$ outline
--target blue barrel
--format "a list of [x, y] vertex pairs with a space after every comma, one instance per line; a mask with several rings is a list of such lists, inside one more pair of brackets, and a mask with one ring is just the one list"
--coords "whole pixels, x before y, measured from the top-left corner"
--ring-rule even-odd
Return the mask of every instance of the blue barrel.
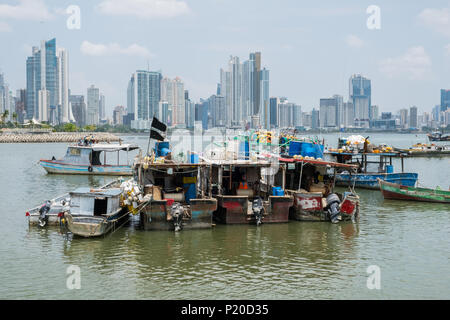
[[199, 158], [198, 154], [191, 154], [190, 159], [190, 163], [195, 163], [193, 164], [199, 163]]
[[323, 158], [324, 149], [324, 145], [318, 144], [314, 144], [315, 154], [315, 158]]
[[386, 173], [394, 173], [394, 167], [391, 165], [386, 165]]
[[297, 141], [290, 141], [289, 146], [289, 156], [299, 155], [301, 154], [302, 144], [301, 142]]
[[165, 156], [170, 152], [169, 146], [169, 142], [167, 141], [163, 141], [161, 142], [157, 142], [155, 146], [155, 149], [156, 157]]
[[196, 198], [196, 185], [195, 183], [191, 183], [189, 184], [185, 184], [183, 185], [184, 189], [187, 189], [185, 193], [185, 199], [187, 203], [190, 203], [190, 200]]
[[247, 140], [245, 141], [241, 141], [239, 144], [239, 159], [246, 159], [246, 161], [249, 157], [249, 141]]

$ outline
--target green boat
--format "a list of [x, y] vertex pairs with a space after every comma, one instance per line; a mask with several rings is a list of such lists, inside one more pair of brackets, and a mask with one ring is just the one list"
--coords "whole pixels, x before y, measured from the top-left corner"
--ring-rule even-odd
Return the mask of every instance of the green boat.
[[391, 183], [378, 179], [381, 191], [385, 199], [402, 200], [407, 200], [427, 202], [445, 203], [450, 204], [450, 191], [444, 190], [404, 186], [402, 185]]

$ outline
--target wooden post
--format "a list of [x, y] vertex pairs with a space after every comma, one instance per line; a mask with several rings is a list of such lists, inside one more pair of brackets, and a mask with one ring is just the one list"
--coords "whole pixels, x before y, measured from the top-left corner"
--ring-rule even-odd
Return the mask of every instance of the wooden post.
[[401, 168], [403, 174], [404, 172], [404, 158], [401, 154], [400, 158], [401, 156]]
[[212, 196], [212, 166], [210, 163], [209, 168], [209, 185], [208, 183], [209, 191], [209, 198], [213, 197]]
[[286, 164], [282, 164], [282, 187], [283, 191], [285, 190], [286, 174]]
[[302, 160], [301, 165], [301, 169], [299, 177], [298, 191], [300, 191], [301, 188], [302, 174], [304, 163]]
[[218, 195], [222, 195], [222, 181], [223, 171], [223, 167], [220, 165], [219, 164], [218, 171]]

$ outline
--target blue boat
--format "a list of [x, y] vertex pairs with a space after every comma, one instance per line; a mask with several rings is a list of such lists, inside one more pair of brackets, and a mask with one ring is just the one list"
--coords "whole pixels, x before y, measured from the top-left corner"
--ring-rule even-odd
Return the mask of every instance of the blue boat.
[[[49, 174], [74, 174], [97, 175], [107, 175], [128, 176], [133, 174], [131, 163], [129, 165], [128, 152], [140, 148], [136, 145], [128, 144], [90, 144], [80, 143], [76, 145], [69, 146], [64, 157], [56, 160], [54, 156], [51, 160], [40, 159], [40, 164]], [[119, 159], [119, 153], [124, 150], [127, 154], [127, 164], [120, 164]], [[107, 153], [114, 153], [117, 152], [117, 156], [114, 156], [114, 160], [115, 164], [107, 164]], [[103, 157], [103, 164], [101, 160]]]
[[414, 187], [418, 178], [418, 173], [372, 173], [348, 174], [342, 173], [336, 176], [336, 185], [341, 186], [353, 186], [353, 185], [357, 188], [375, 189], [379, 189], [379, 184], [377, 179], [383, 180], [383, 181], [402, 185], [407, 186]]
[[[413, 187], [415, 186], [419, 175], [415, 173], [404, 172], [404, 159], [402, 154], [397, 152], [381, 153], [356, 153], [334, 152], [326, 152], [330, 155], [335, 158], [337, 163], [354, 164], [358, 165], [358, 172], [356, 173], [342, 172], [336, 176], [336, 186], [353, 186], [357, 188], [375, 189], [379, 189], [378, 179], [388, 182]], [[395, 174], [392, 159], [394, 158], [400, 158], [401, 162], [401, 172]]]

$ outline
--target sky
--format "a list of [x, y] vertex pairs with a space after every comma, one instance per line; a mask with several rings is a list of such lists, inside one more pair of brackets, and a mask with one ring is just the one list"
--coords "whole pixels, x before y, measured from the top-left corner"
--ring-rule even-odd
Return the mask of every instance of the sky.
[[[113, 107], [126, 104], [126, 88], [132, 73], [139, 69], [160, 70], [165, 77], [181, 77], [193, 101], [215, 94], [221, 68], [226, 68], [230, 55], [239, 56], [242, 61], [248, 59], [250, 52], [261, 51], [262, 65], [270, 70], [270, 96], [282, 96], [302, 106], [303, 112], [319, 106], [319, 100], [340, 93], [346, 102], [349, 97], [349, 79], [352, 74], [360, 74], [372, 80], [372, 104], [379, 106], [381, 112], [393, 111], [416, 105], [421, 113], [440, 103], [440, 88], [450, 89], [450, 1], [364, 1], [358, 0], [328, 1], [268, 0], [94, 0], [87, 1], [43, 0], [0, 0], [0, 70], [13, 91], [26, 87], [26, 58], [31, 55], [31, 46], [40, 46], [40, 41], [56, 38], [57, 46], [67, 49], [69, 56], [69, 84], [72, 94], [86, 94], [87, 88], [93, 83], [105, 95], [107, 114], [111, 118]], [[379, 9], [379, 28], [368, 27], [374, 21], [373, 11], [367, 9], [375, 4]], [[70, 9], [74, 6], [80, 10], [79, 29]]]

